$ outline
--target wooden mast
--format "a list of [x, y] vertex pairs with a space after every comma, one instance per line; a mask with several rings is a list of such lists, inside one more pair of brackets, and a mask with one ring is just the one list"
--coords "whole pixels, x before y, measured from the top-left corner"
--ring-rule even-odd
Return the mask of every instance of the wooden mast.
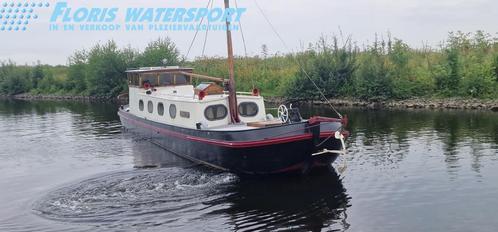
[[[227, 36], [228, 59], [229, 77], [228, 85], [229, 97], [229, 106], [231, 121], [233, 123], [239, 123], [240, 121], [239, 117], [237, 100], [236, 91], [236, 85], [234, 75], [234, 58], [233, 53], [232, 40], [230, 26], [230, 22], [227, 16], [226, 22], [227, 30], [226, 28]], [[229, 7], [229, 0], [224, 0], [225, 8], [227, 11]]]

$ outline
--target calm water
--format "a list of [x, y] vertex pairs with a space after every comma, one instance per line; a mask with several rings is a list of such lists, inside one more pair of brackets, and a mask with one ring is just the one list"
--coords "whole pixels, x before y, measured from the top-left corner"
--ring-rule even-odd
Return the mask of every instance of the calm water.
[[[384, 111], [342, 110], [349, 115], [352, 136], [348, 142], [350, 152], [346, 157], [347, 169], [343, 174], [328, 173], [312, 176], [283, 178], [243, 179], [231, 174], [218, 172], [194, 165], [163, 151], [146, 141], [122, 132], [114, 105], [54, 102], [0, 101], [0, 231], [257, 231], [261, 230], [338, 231], [498, 231], [498, 113], [486, 112]], [[310, 113], [331, 113], [318, 109], [302, 109]]]

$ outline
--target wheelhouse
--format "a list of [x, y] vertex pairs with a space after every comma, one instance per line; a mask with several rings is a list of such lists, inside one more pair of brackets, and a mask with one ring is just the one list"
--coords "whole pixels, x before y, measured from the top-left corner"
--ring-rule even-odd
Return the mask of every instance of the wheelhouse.
[[144, 68], [132, 70], [127, 70], [128, 85], [130, 86], [142, 88], [151, 86], [156, 87], [164, 86], [187, 85], [192, 85], [192, 77], [189, 75], [192, 74], [193, 69], [188, 68], [172, 67], [152, 67], [150, 68]]
[[[225, 127], [231, 124], [230, 120], [228, 94], [221, 85], [225, 81], [221, 78], [210, 77], [193, 73], [193, 69], [189, 68], [181, 68], [176, 67], [157, 67], [136, 69], [127, 71], [127, 75], [129, 88], [129, 112], [139, 117], [156, 122], [177, 126], [196, 129], [213, 129]], [[237, 92], [239, 116], [243, 124], [247, 123], [259, 121], [266, 119], [266, 113], [263, 99], [257, 91], [248, 93], [242, 92]], [[195, 81], [197, 84], [194, 88], [194, 79], [202, 79], [202, 81]]]

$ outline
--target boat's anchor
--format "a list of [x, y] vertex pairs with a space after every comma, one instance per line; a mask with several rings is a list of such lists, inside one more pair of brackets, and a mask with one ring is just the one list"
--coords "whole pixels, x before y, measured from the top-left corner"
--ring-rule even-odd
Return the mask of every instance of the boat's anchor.
[[[344, 135], [341, 132], [337, 131], [333, 134], [335, 138], [340, 140], [341, 142], [341, 150], [332, 150], [324, 149], [319, 152], [314, 153], [310, 156], [317, 156], [325, 154], [334, 153], [345, 156], [347, 154], [347, 150], [346, 148], [344, 139], [345, 139]], [[341, 174], [345, 171], [347, 167], [346, 158], [344, 157], [341, 159], [343, 160], [343, 164], [337, 168], [340, 174]]]
[[341, 142], [341, 150], [333, 150], [323, 149], [322, 151], [315, 153], [312, 154], [312, 156], [315, 156], [330, 153], [335, 153], [341, 155], [345, 155], [347, 152], [344, 139], [345, 137], [338, 131], [334, 133], [334, 136], [335, 138], [340, 140]]

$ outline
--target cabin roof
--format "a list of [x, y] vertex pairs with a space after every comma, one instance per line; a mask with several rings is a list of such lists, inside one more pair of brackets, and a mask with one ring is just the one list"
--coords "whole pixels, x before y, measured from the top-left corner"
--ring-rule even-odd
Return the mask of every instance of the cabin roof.
[[125, 72], [128, 73], [141, 73], [160, 72], [166, 72], [185, 71], [191, 71], [194, 69], [192, 68], [187, 68], [176, 66], [168, 66], [166, 67], [144, 67], [137, 69], [130, 69]]
[[204, 82], [200, 83], [200, 84], [196, 86], [196, 89], [201, 90], [206, 90], [206, 89], [214, 84], [214, 82]]

